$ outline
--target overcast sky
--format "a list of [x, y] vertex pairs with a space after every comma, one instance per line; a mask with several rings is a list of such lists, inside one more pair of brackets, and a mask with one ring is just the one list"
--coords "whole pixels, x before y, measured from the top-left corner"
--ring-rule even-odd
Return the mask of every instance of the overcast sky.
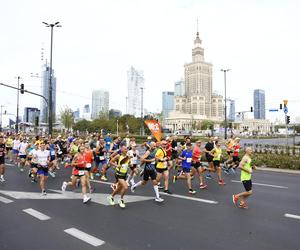
[[[7, 1], [1, 0], [0, 17], [1, 29], [0, 52], [0, 82], [13, 85], [17, 84], [16, 76], [21, 76], [26, 89], [40, 92], [40, 79], [30, 77], [31, 72], [41, 74], [41, 47], [46, 48], [44, 57], [49, 59], [50, 37], [50, 29], [43, 26], [42, 21], [50, 23], [60, 21], [62, 27], [54, 30], [53, 66], [57, 80], [57, 111], [67, 106], [73, 109], [82, 108], [84, 104], [91, 104], [92, 90], [102, 88], [110, 91], [110, 108], [125, 110], [125, 98], [127, 94], [127, 71], [131, 66], [144, 71], [145, 81], [145, 109], [155, 112], [161, 111], [161, 91], [174, 91], [174, 82], [184, 77], [184, 64], [192, 61], [192, 50], [196, 32], [196, 20], [199, 19], [199, 31], [205, 51], [205, 60], [213, 64], [213, 89], [220, 94], [224, 93], [223, 73], [219, 69], [224, 68], [232, 69], [227, 76], [227, 95], [236, 101], [236, 111], [249, 110], [253, 103], [253, 89], [260, 88], [266, 91], [266, 108], [278, 108], [283, 99], [289, 99], [289, 111], [292, 121], [295, 116], [300, 116], [300, 78], [299, 74], [300, 42], [299, 26], [300, 20], [300, 1], [283, 0], [194, 0], [72, 0], [13, 0]], [[0, 86], [0, 102], [9, 113], [16, 113], [16, 91]], [[40, 98], [26, 94], [20, 96], [21, 115], [25, 106], [40, 107]], [[283, 112], [271, 115], [267, 111], [267, 118], [283, 118]]]

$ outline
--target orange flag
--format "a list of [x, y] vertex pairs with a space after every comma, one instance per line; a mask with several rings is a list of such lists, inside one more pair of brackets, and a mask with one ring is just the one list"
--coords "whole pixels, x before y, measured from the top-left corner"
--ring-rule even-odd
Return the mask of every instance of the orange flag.
[[162, 136], [162, 132], [161, 127], [158, 121], [154, 120], [145, 120], [145, 123], [151, 132], [154, 137], [155, 137], [157, 141], [161, 141]]

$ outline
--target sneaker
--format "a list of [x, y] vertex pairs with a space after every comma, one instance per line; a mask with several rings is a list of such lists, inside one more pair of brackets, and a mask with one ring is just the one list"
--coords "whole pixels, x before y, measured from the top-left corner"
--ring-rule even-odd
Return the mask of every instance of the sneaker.
[[114, 199], [111, 195], [107, 197], [108, 203], [113, 206], [114, 205], [115, 205]]
[[242, 204], [241, 202], [239, 205], [239, 208], [246, 209], [248, 209], [248, 207], [246, 203]]
[[200, 184], [200, 189], [204, 189], [208, 187], [207, 186], [206, 184]]
[[131, 187], [131, 192], [134, 193], [136, 188], [133, 184]]
[[211, 174], [207, 174], [206, 177], [208, 179], [212, 179], [212, 178]]
[[31, 174], [31, 170], [29, 170], [28, 173], [28, 177], [31, 178], [32, 172]]
[[42, 191], [42, 196], [46, 196], [47, 194], [45, 190]]
[[154, 199], [156, 200], [155, 201], [160, 203], [164, 201], [165, 200], [159, 197]]
[[23, 167], [19, 169], [21, 170], [19, 171], [24, 172], [24, 168]]
[[[107, 177], [103, 175], [103, 177], [102, 175], [100, 179], [103, 181], [107, 181], [109, 179], [105, 178]], [[97, 177], [97, 174], [96, 175]]]
[[125, 208], [125, 203], [123, 199], [120, 199], [118, 203], [120, 204], [118, 205], [122, 208]]
[[163, 189], [164, 187], [165, 186], [161, 186], [159, 182], [158, 187], [159, 189]]
[[232, 200], [235, 206], [237, 205], [238, 199], [235, 195], [232, 195]]
[[63, 182], [62, 188], [61, 186], [62, 191], [66, 191], [67, 183], [68, 182]]
[[48, 172], [51, 177], [54, 178], [55, 178], [55, 176], [54, 172], [50, 171]]
[[164, 190], [164, 193], [168, 194], [172, 194], [173, 193], [168, 190]]
[[4, 177], [0, 177], [0, 182], [5, 182], [5, 181]]
[[221, 180], [219, 180], [218, 183], [220, 185], [225, 185], [226, 184], [223, 179]]
[[177, 180], [177, 176], [174, 175], [173, 178], [173, 182], [174, 184]]
[[189, 192], [189, 194], [196, 194], [196, 191], [192, 189], [190, 189]]
[[83, 203], [86, 203], [91, 200], [91, 198], [86, 196], [86, 197], [83, 198]]
[[94, 175], [91, 175], [90, 178], [92, 180], [94, 180]]

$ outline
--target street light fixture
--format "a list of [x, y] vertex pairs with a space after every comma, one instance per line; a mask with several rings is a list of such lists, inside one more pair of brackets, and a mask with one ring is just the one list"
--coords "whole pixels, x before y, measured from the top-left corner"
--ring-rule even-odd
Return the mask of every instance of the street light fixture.
[[50, 55], [50, 67], [49, 72], [49, 92], [48, 99], [49, 103], [48, 110], [48, 120], [49, 132], [48, 130], [49, 135], [52, 135], [53, 110], [52, 93], [52, 58], [53, 40], [53, 28], [56, 27], [61, 27], [61, 25], [59, 25], [59, 22], [55, 22], [54, 24], [49, 24], [45, 22], [41, 22], [47, 27], [50, 27], [51, 29], [51, 36]]
[[224, 87], [225, 91], [224, 89], [225, 95], [225, 124], [224, 128], [225, 126], [224, 137], [226, 141], [227, 138], [227, 98], [226, 93], [227, 95], [226, 90], [226, 74], [229, 70], [230, 72], [230, 69], [222, 69], [220, 70], [224, 72]]

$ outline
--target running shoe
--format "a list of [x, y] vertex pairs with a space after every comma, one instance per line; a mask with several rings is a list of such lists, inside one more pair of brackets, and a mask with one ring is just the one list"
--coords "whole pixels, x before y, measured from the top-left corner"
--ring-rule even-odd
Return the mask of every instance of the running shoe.
[[237, 205], [238, 199], [235, 195], [232, 195], [232, 200], [235, 206]]
[[248, 209], [248, 207], [246, 203], [242, 204], [241, 202], [239, 205], [239, 208], [246, 209]]
[[156, 196], [155, 201], [160, 203], [164, 201], [165, 200], [159, 197], [157, 198]]
[[42, 191], [42, 196], [46, 196], [47, 194], [45, 190]]
[[196, 191], [192, 189], [190, 189], [189, 192], [189, 194], [196, 194]]
[[225, 185], [226, 184], [223, 179], [221, 180], [219, 180], [218, 183], [220, 185]]
[[173, 193], [168, 190], [164, 190], [164, 193], [168, 194], [172, 194]]
[[[102, 175], [100, 179], [103, 181], [107, 181], [108, 179], [107, 180], [106, 176]], [[96, 175], [97, 177], [97, 174]]]
[[208, 187], [207, 186], [206, 184], [200, 184], [200, 189], [204, 189]]
[[68, 182], [63, 182], [62, 188], [61, 186], [62, 191], [66, 191], [67, 183]]
[[131, 187], [131, 192], [134, 193], [136, 188], [135, 187], [133, 184]]
[[212, 179], [212, 178], [211, 174], [207, 174], [205, 177], [208, 179]]
[[122, 208], [125, 208], [125, 203], [123, 199], [120, 199], [118, 203], [120, 204], [118, 205]]
[[86, 197], [83, 198], [83, 203], [86, 203], [91, 200], [91, 198], [86, 196]]
[[177, 176], [174, 175], [173, 178], [173, 182], [174, 184], [177, 180]]
[[54, 172], [50, 171], [49, 172], [49, 173], [52, 178], [55, 178], [55, 176]]
[[111, 195], [107, 197], [108, 203], [113, 206], [114, 205], [115, 205], [114, 199]]
[[31, 174], [32, 174], [30, 169], [28, 172], [28, 177], [31, 178]]
[[5, 181], [4, 177], [0, 177], [0, 182], [5, 182]]
[[[97, 178], [98, 177], [100, 176], [100, 173], [97, 173], [95, 174]], [[102, 178], [101, 176], [101, 179], [102, 180], [105, 180], [103, 179]], [[104, 177], [105, 178], [107, 177]], [[106, 179], [106, 180], [107, 180], [108, 179]]]
[[158, 184], [158, 188], [160, 189], [163, 189], [164, 187], [165, 186], [161, 186], [159, 182]]

